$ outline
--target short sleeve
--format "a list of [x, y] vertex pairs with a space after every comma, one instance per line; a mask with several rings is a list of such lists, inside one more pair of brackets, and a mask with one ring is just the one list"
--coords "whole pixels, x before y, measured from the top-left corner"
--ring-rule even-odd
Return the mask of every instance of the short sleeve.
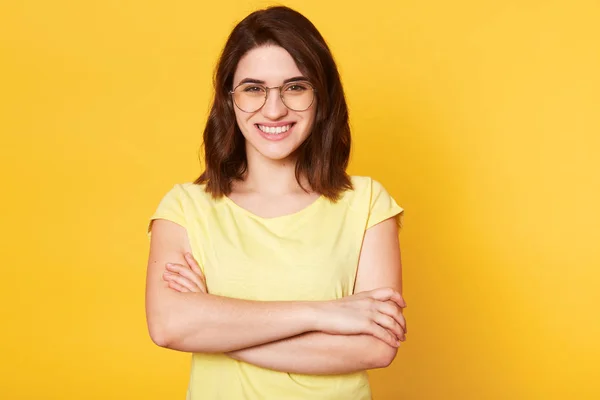
[[372, 179], [370, 197], [370, 208], [367, 223], [367, 229], [391, 217], [399, 215], [398, 221], [400, 226], [402, 225], [402, 219], [403, 208], [399, 206], [393, 198], [379, 182]]
[[151, 229], [152, 221], [156, 219], [165, 219], [176, 223], [186, 228], [186, 223], [183, 206], [183, 202], [184, 192], [180, 184], [176, 184], [170, 191], [166, 193], [160, 202], [155, 212], [150, 218], [147, 228], [147, 235], [150, 240], [151, 236]]

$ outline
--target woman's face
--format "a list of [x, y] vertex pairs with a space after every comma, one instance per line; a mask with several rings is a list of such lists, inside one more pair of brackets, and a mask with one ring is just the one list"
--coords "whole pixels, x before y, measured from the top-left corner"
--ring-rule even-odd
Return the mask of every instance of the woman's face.
[[[267, 100], [261, 108], [253, 112], [246, 112], [234, 105], [237, 123], [246, 141], [246, 150], [248, 158], [252, 156], [249, 152], [254, 152], [263, 157], [273, 160], [283, 160], [293, 157], [294, 153], [308, 137], [312, 127], [316, 111], [316, 97], [309, 108], [303, 111], [294, 111], [288, 108], [282, 101], [278, 89], [270, 89], [268, 93]], [[260, 91], [254, 84], [258, 83], [266, 87], [278, 87], [284, 85], [285, 81], [294, 78], [303, 77], [290, 54], [284, 48], [274, 45], [267, 45], [252, 49], [242, 57], [239, 62], [233, 78], [233, 89], [247, 80], [252, 80], [245, 90], [252, 92]], [[294, 86], [288, 89], [289, 95], [296, 96], [302, 88]], [[255, 94], [259, 99], [261, 94]]]

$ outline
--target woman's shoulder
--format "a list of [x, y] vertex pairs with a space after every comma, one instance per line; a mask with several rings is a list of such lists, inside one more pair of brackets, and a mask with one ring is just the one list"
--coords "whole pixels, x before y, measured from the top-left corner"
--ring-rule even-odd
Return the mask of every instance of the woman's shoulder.
[[374, 180], [373, 178], [369, 176], [357, 175], [352, 175], [350, 176], [353, 187], [353, 191], [358, 191], [367, 190], [370, 186]]
[[368, 201], [373, 193], [379, 191], [384, 190], [382, 184], [373, 178], [369, 176], [355, 175], [350, 176], [352, 185], [352, 189], [348, 190], [343, 193], [342, 197], [346, 200], [352, 200], [354, 201], [362, 199]]
[[364, 205], [369, 203], [372, 184], [374, 180], [368, 176], [353, 175], [350, 176], [352, 188], [343, 192], [340, 197], [339, 203], [344, 203], [352, 209], [362, 209]]
[[206, 190], [206, 184], [200, 184], [188, 181], [187, 182], [183, 182], [175, 184], [175, 187], [179, 187], [180, 190], [184, 192], [189, 194], [205, 196], [210, 197], [210, 194]]
[[190, 181], [186, 182], [175, 183], [165, 195], [165, 199], [170, 199], [178, 202], [181, 204], [196, 204], [206, 206], [213, 206], [217, 200], [213, 198], [211, 194], [206, 191], [206, 184], [198, 184]]
[[371, 215], [375, 216], [379, 214], [382, 218], [391, 215], [395, 215], [400, 213], [404, 210], [398, 205], [393, 197], [379, 181], [369, 176], [351, 176], [351, 180], [353, 188], [347, 191], [343, 194], [342, 199], [351, 209], [362, 211], [366, 211]]

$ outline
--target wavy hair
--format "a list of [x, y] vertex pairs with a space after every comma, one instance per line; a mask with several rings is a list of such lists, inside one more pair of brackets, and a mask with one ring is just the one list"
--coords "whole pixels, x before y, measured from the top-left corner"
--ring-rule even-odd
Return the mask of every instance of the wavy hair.
[[296, 152], [297, 159], [295, 173], [297, 181], [302, 186], [300, 177], [305, 176], [311, 189], [335, 202], [343, 191], [352, 188], [351, 180], [346, 172], [351, 148], [351, 138], [347, 105], [338, 70], [330, 50], [320, 33], [308, 19], [298, 12], [287, 7], [277, 6], [253, 12], [235, 26], [228, 39], [220, 56], [213, 78], [214, 98], [203, 135], [205, 162], [205, 170], [193, 183], [206, 183], [206, 191], [216, 198], [230, 194], [233, 180], [242, 179], [248, 167], [245, 150], [245, 140], [236, 122], [233, 103], [229, 91], [233, 89], [233, 76], [240, 60], [249, 50], [266, 45], [276, 45], [285, 49], [292, 57], [300, 70], [316, 88], [316, 114], [310, 134]]

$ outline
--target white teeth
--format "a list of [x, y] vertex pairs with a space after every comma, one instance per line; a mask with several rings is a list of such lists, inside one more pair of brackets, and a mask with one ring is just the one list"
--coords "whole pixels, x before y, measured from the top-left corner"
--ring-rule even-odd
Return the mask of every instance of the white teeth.
[[290, 123], [290, 125], [274, 127], [269, 127], [261, 125], [257, 125], [260, 130], [266, 133], [273, 134], [280, 134], [286, 132], [290, 129], [292, 125]]

